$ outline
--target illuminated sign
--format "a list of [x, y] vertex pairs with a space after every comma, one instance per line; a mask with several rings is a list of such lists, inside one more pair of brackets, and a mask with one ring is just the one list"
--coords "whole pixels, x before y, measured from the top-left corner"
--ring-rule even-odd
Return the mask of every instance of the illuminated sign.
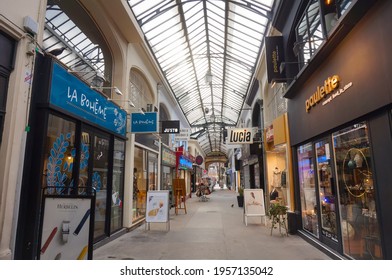
[[182, 156], [180, 156], [179, 159], [179, 169], [192, 169], [193, 167], [193, 163], [188, 159]]
[[322, 86], [318, 86], [316, 90], [305, 102], [306, 112], [309, 112], [310, 109], [318, 104], [322, 99], [327, 97], [327, 95], [334, 91], [337, 87], [338, 89], [340, 79], [338, 75], [333, 75], [335, 76], [329, 77], [324, 81], [324, 85]]

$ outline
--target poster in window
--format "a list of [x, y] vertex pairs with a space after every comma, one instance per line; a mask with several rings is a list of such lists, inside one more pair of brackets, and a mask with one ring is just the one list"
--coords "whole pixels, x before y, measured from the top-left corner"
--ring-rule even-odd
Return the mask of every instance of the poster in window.
[[91, 210], [91, 198], [77, 198], [55, 197], [45, 197], [45, 204], [39, 254], [39, 259], [44, 260], [83, 260], [88, 259], [90, 246], [89, 245]]

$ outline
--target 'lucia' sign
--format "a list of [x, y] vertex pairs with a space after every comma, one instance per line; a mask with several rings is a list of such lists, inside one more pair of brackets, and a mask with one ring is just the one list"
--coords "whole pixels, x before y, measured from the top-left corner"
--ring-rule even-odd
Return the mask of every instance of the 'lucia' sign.
[[252, 144], [253, 142], [254, 135], [253, 128], [235, 128], [233, 129], [228, 129], [226, 144]]

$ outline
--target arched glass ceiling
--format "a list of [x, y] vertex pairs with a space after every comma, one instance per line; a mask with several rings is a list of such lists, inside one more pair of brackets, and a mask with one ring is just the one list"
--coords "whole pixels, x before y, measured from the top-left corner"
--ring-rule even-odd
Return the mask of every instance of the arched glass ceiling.
[[170, 0], [152, 1], [128, 0], [129, 5], [173, 93], [192, 129], [191, 135], [196, 138], [207, 155], [219, 152], [226, 153], [227, 149], [223, 141], [223, 129], [237, 125], [244, 102], [251, 85], [267, 28], [271, 18], [271, 12], [274, 0], [223, 1], [213, 0]]

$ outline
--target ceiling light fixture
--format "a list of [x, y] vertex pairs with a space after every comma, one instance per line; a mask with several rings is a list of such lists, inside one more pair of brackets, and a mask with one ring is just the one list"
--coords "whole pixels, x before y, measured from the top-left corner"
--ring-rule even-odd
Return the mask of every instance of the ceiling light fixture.
[[213, 75], [212, 75], [210, 70], [208, 70], [205, 76], [205, 82], [208, 84], [212, 83]]

